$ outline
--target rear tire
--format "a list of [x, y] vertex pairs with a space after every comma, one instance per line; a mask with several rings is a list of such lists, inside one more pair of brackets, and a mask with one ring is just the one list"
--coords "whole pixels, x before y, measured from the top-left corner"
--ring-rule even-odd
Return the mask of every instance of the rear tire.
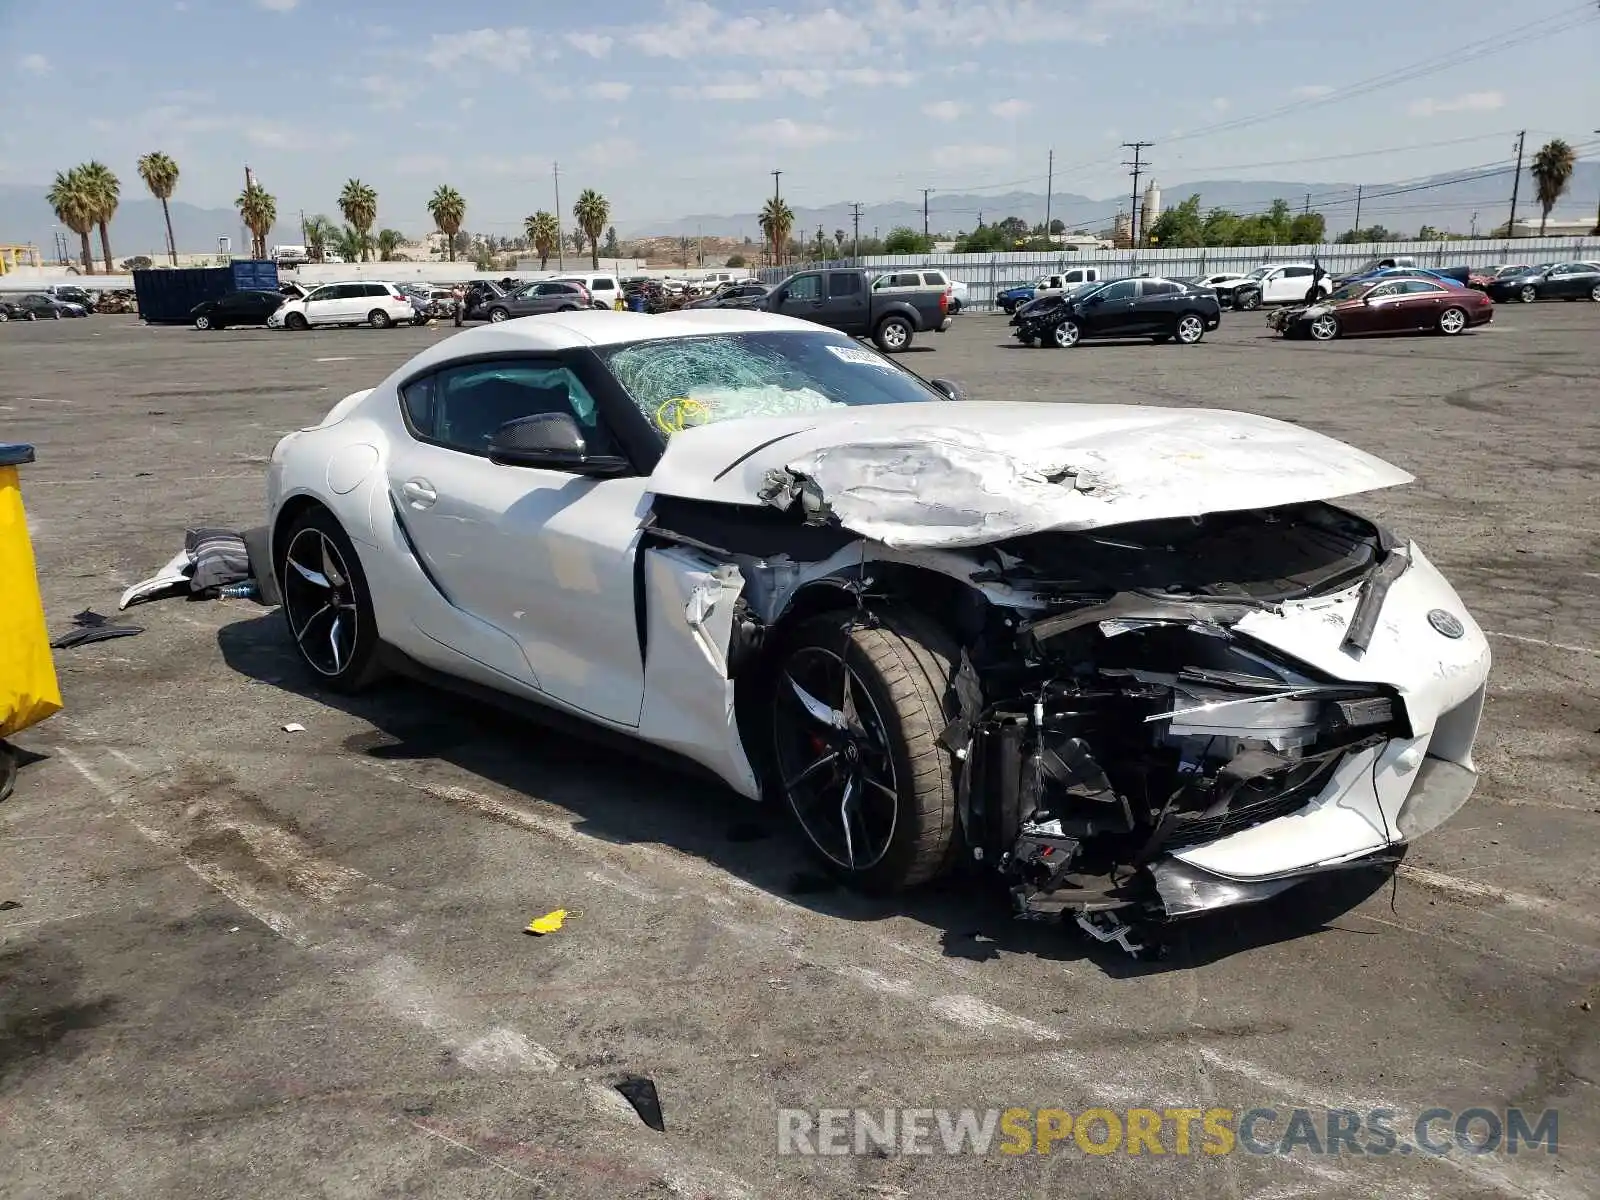
[[213, 328], [213, 323], [208, 316], [202, 315], [195, 319], [195, 329], [203, 331]]
[[[799, 625], [773, 662], [770, 761], [773, 786], [809, 846], [830, 873], [851, 887], [872, 892], [896, 892], [930, 881], [950, 868], [958, 843], [954, 764], [937, 739], [953, 714], [950, 683], [959, 651], [950, 636], [919, 612], [891, 606], [864, 620], [855, 609], [824, 614]], [[846, 677], [856, 726], [850, 732], [821, 723], [796, 694], [799, 688], [833, 712], [843, 712]], [[846, 780], [853, 780], [851, 798], [845, 799]], [[846, 804], [851, 804], [851, 819], [842, 817]]]
[[1468, 320], [1466, 312], [1458, 307], [1449, 307], [1440, 314], [1437, 331], [1446, 336], [1460, 335], [1468, 326]]
[[914, 332], [910, 323], [904, 317], [892, 315], [883, 319], [874, 330], [873, 339], [878, 348], [886, 354], [905, 350], [912, 344]]
[[1596, 284], [1592, 289], [1590, 293], [1590, 299], [1596, 303], [1600, 303], [1600, 284]]
[[384, 329], [390, 327], [393, 323], [392, 318], [383, 310], [374, 309], [369, 315], [368, 320], [373, 329]]
[[1203, 318], [1192, 312], [1181, 315], [1176, 323], [1173, 336], [1181, 345], [1192, 345], [1197, 344], [1204, 338], [1205, 326]]

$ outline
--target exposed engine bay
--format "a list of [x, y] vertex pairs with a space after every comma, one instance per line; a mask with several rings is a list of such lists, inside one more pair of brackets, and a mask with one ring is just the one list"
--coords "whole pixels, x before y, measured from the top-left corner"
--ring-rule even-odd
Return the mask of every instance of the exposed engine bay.
[[[1378, 796], [1382, 754], [1421, 743], [1400, 688], [1381, 671], [1331, 672], [1299, 660], [1251, 629], [1295, 609], [1344, 660], [1360, 664], [1373, 642], [1388, 593], [1412, 566], [1412, 550], [1370, 522], [1324, 502], [1080, 531], [1037, 533], [959, 552], [895, 551], [828, 526], [825, 504], [795, 505], [782, 541], [793, 548], [798, 514], [818, 540], [812, 567], [740, 552], [760, 549], [777, 513], [742, 510], [744, 525], [717, 517], [697, 522], [703, 549], [717, 536], [743, 545], [716, 548], [739, 563], [744, 581], [736, 623], [748, 643], [810, 587], [837, 587], [869, 622], [876, 604], [935, 602], [961, 647], [940, 742], [957, 761], [957, 811], [966, 852], [1001, 874], [1022, 917], [1072, 915], [1087, 933], [1137, 952], [1152, 923], [1272, 895], [1324, 867], [1316, 851], [1294, 846], [1241, 880], [1177, 857], [1298, 813], [1339, 793], [1356, 768], [1371, 777], [1368, 845], [1323, 847], [1341, 865], [1388, 861], [1403, 838], [1396, 808]], [[1459, 701], [1453, 759], [1466, 758], [1482, 701], [1482, 690]], [[1455, 778], [1456, 792], [1432, 827], [1465, 801], [1471, 779]], [[680, 526], [697, 526], [685, 508], [667, 508]], [[961, 587], [929, 588], [930, 569]], [[651, 532], [681, 541], [659, 521]]]

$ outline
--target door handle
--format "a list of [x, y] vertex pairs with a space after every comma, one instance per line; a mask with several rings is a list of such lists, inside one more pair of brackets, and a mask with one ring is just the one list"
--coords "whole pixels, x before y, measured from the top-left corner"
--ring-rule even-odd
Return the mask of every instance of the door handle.
[[402, 486], [402, 492], [408, 501], [413, 507], [422, 508], [430, 507], [437, 501], [438, 493], [429, 482], [423, 479], [418, 478], [406, 481]]

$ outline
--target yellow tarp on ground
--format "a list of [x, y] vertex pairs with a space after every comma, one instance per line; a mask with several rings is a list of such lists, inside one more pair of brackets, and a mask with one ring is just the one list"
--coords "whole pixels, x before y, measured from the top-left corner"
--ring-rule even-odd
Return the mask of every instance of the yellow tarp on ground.
[[45, 719], [61, 709], [62, 701], [53, 662], [16, 467], [4, 466], [0, 468], [0, 738], [4, 738]]

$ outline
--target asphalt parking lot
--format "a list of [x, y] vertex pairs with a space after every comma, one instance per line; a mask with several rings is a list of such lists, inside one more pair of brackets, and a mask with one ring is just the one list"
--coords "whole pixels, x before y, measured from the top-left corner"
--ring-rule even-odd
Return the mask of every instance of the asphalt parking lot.
[[[56, 653], [68, 708], [15, 741], [38, 755], [1, 811], [0, 939], [0, 1188], [6, 1196], [895, 1197], [1592, 1197], [1600, 1193], [1600, 867], [1600, 621], [1600, 304], [1504, 306], [1490, 328], [1465, 335], [1290, 344], [1268, 335], [1261, 314], [1233, 314], [1199, 347], [1088, 343], [1069, 352], [1015, 347], [1001, 317], [967, 316], [904, 360], [922, 375], [959, 379], [976, 399], [1082, 400], [1238, 408], [1297, 422], [1357, 444], [1414, 472], [1416, 484], [1356, 503], [1417, 538], [1489, 632], [1496, 656], [1472, 802], [1387, 877], [1295, 890], [1274, 907], [1182, 928], [1164, 961], [1142, 964], [1056, 929], [1013, 924], [997, 900], [953, 886], [889, 903], [822, 888], [775, 821], [701, 782], [406, 684], [353, 700], [318, 693], [299, 669], [280, 616], [249, 601], [157, 602], [126, 614], [143, 635]], [[0, 329], [0, 438], [38, 446], [22, 482], [53, 633], [83, 608], [114, 614], [118, 594], [179, 551], [186, 526], [261, 521], [264, 465], [275, 441], [452, 329], [202, 333], [98, 317]], [[1085, 1154], [1067, 1138], [1051, 1154], [779, 1156], [778, 1108], [1277, 1109], [1257, 1140], [1283, 1139], [1291, 1109], [1392, 1109], [1402, 1142], [1425, 1109], [1559, 1110], [1559, 1153], [1235, 1153]], [[648, 1129], [609, 1086], [624, 1072], [656, 1080], [666, 1131]], [[526, 937], [528, 919], [557, 907], [575, 914], [557, 935]]]

